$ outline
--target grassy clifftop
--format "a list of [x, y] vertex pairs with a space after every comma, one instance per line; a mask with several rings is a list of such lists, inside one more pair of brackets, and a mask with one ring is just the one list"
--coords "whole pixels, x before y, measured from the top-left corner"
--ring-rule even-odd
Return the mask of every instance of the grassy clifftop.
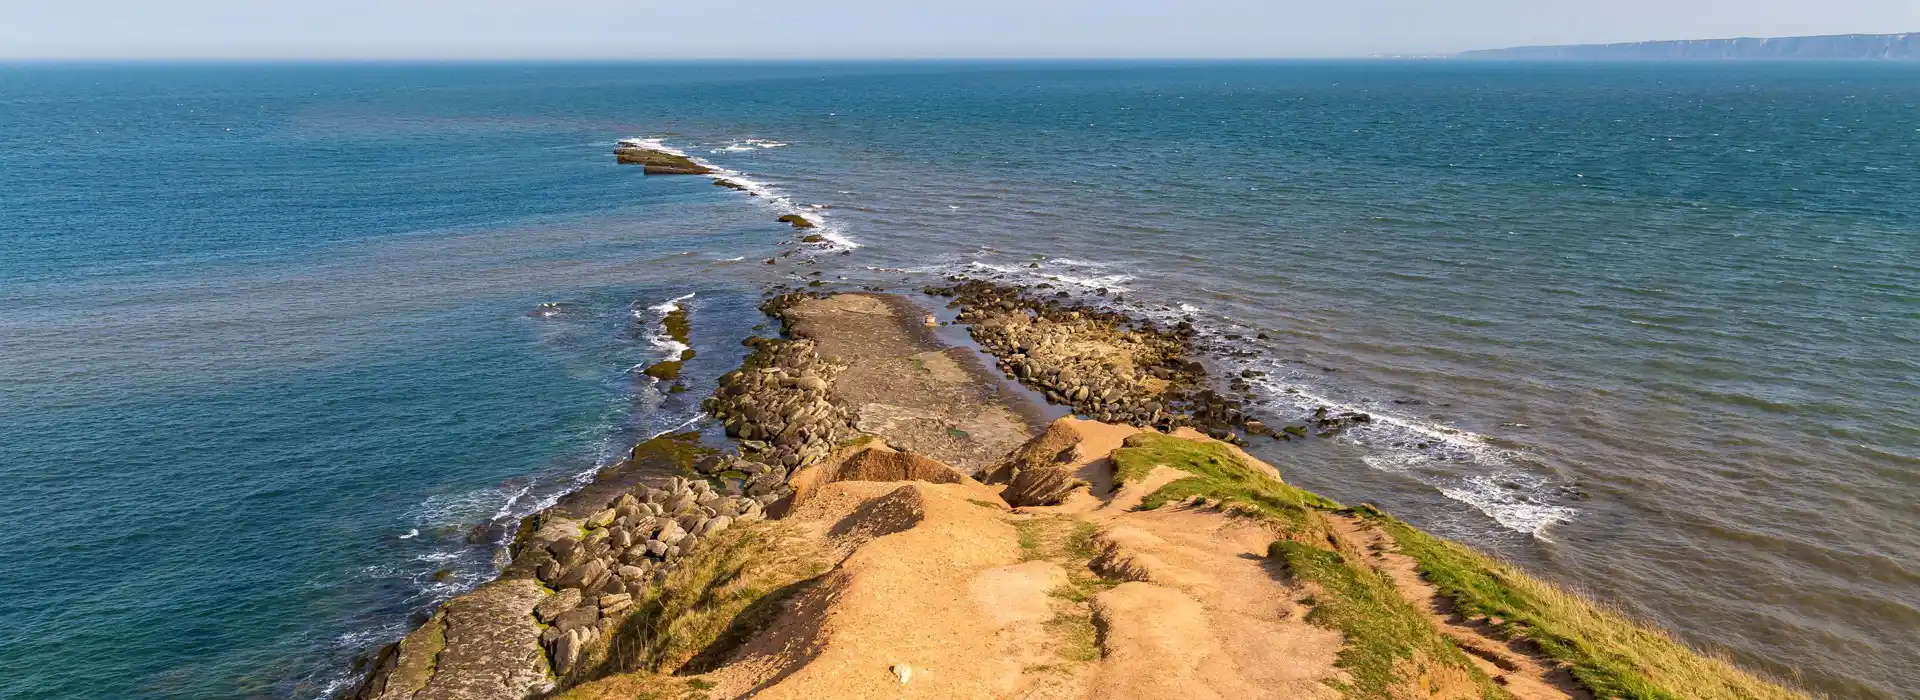
[[[1134, 435], [1113, 457], [1120, 481], [1138, 481], [1154, 468], [1164, 466], [1194, 474], [1161, 487], [1142, 503], [1147, 509], [1187, 500], [1208, 500], [1271, 523], [1279, 537], [1268, 554], [1285, 562], [1289, 571], [1325, 591], [1308, 619], [1345, 632], [1349, 640], [1340, 661], [1354, 676], [1347, 697], [1398, 698], [1409, 683], [1408, 664], [1436, 664], [1470, 669], [1465, 656], [1434, 631], [1421, 611], [1396, 591], [1392, 580], [1369, 563], [1359, 543], [1335, 519], [1386, 533], [1399, 553], [1416, 561], [1421, 575], [1463, 615], [1482, 620], [1500, 637], [1527, 642], [1568, 672], [1582, 689], [1598, 697], [1640, 700], [1805, 698], [1804, 694], [1774, 684], [1682, 644], [1663, 631], [1638, 622], [1464, 546], [1425, 533], [1370, 506], [1348, 509], [1318, 495], [1281, 483], [1244, 461], [1228, 445], [1192, 441], [1154, 433]], [[1507, 697], [1505, 690], [1483, 683], [1486, 697]]]

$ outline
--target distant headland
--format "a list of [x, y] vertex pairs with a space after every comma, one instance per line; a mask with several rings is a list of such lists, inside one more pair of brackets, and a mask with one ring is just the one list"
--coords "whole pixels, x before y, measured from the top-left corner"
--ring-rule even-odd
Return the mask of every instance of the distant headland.
[[1613, 61], [1720, 60], [1920, 60], [1920, 32], [1895, 34], [1855, 34], [1793, 37], [1679, 40], [1605, 44], [1529, 46], [1469, 51], [1459, 54], [1459, 58], [1506, 60], [1590, 60]]

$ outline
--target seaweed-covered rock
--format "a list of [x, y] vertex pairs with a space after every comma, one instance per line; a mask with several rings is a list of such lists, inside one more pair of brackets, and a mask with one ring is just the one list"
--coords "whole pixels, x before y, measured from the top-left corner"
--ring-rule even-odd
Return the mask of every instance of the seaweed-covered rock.
[[715, 171], [694, 161], [686, 156], [624, 143], [615, 150], [616, 161], [621, 164], [641, 165], [645, 174], [651, 175], [700, 174], [711, 174]]

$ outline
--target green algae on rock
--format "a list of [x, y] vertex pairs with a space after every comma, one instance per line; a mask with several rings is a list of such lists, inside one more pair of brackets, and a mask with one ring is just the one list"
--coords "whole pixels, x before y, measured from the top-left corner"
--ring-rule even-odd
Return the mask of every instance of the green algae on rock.
[[686, 156], [653, 149], [624, 145], [615, 150], [616, 160], [619, 164], [642, 165], [644, 173], [649, 175], [704, 174], [713, 174], [714, 170], [698, 163]]

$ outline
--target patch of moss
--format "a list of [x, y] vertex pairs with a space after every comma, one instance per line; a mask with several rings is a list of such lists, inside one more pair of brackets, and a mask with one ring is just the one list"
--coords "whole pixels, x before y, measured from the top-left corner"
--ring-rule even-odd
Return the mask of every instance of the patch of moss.
[[1666, 700], [1699, 698], [1709, 700], [1806, 698], [1803, 694], [1756, 677], [1723, 660], [1705, 656], [1657, 630], [1634, 622], [1625, 617], [1461, 545], [1430, 535], [1365, 505], [1354, 512], [1379, 527], [1393, 539], [1401, 553], [1416, 560], [1423, 575], [1465, 615], [1491, 617], [1505, 635], [1530, 639], [1552, 658], [1570, 665], [1573, 677], [1599, 697], [1638, 700]]
[[702, 445], [697, 430], [658, 436], [635, 445], [630, 454], [632, 462], [690, 473], [697, 459], [717, 453], [715, 449]]

